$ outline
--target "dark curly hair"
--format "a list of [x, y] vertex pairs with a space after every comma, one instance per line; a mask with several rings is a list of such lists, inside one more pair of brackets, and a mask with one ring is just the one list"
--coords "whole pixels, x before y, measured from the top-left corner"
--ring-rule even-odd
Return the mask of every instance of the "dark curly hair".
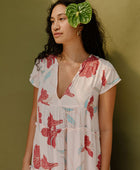
[[[83, 47], [84, 45], [85, 50], [87, 53], [95, 55], [105, 59], [105, 39], [103, 27], [97, 18], [97, 13], [95, 9], [92, 9], [92, 17], [91, 21], [87, 24], [83, 24], [82, 37]], [[61, 54], [61, 53], [63, 50], [63, 45], [61, 44], [57, 44], [54, 39], [52, 34], [51, 27], [51, 23], [50, 19], [52, 11], [55, 6], [59, 4], [63, 4], [63, 5], [67, 6], [71, 3], [75, 3], [77, 4], [83, 2], [85, 2], [85, 0], [58, 0], [58, 1], [51, 5], [50, 9], [48, 11], [47, 24], [46, 31], [48, 34], [48, 42], [44, 47], [44, 51], [43, 51], [40, 53], [39, 53], [38, 57], [35, 58], [35, 64], [37, 59], [42, 59], [49, 56], [50, 54], [55, 55]]]

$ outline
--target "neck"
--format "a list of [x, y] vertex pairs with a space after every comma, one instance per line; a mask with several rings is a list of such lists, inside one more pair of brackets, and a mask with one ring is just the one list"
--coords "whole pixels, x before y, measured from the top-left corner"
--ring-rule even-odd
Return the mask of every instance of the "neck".
[[63, 44], [63, 50], [61, 55], [63, 58], [63, 60], [68, 61], [70, 63], [80, 63], [84, 61], [89, 55], [85, 50], [83, 46], [83, 44], [80, 38], [74, 41], [66, 43], [68, 44]]

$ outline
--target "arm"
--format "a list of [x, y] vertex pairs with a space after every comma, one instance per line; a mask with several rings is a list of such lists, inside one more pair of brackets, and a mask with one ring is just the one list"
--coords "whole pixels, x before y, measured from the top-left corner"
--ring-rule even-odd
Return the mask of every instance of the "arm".
[[24, 155], [23, 162], [22, 170], [29, 170], [29, 167], [31, 159], [32, 154], [33, 140], [35, 132], [35, 124], [37, 117], [37, 100], [38, 88], [34, 87], [33, 98], [33, 102], [32, 111], [30, 119], [28, 134], [25, 153]]
[[109, 170], [110, 166], [111, 153], [112, 149], [112, 130], [113, 114], [115, 102], [116, 92], [116, 85], [111, 88], [111, 89], [104, 93], [99, 96], [99, 123], [100, 131], [101, 139], [100, 137], [101, 143], [101, 153], [102, 157], [101, 164], [101, 170]]

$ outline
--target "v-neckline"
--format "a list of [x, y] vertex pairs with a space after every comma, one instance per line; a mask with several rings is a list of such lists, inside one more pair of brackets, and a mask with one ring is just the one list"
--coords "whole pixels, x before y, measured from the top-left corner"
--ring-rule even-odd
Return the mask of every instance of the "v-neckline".
[[83, 63], [86, 61], [87, 61], [88, 57], [89, 59], [92, 54], [90, 54], [82, 63], [81, 62], [78, 70], [74, 76], [72, 80], [69, 84], [61, 97], [62, 98], [59, 98], [57, 88], [58, 88], [58, 84], [59, 78], [58, 80], [59, 76], [59, 64], [57, 58], [57, 56], [55, 56], [56, 64], [57, 64], [56, 71], [56, 86], [55, 90], [56, 96], [58, 100], [62, 100], [66, 93], [68, 89], [68, 88], [73, 86], [73, 83], [80, 71]]

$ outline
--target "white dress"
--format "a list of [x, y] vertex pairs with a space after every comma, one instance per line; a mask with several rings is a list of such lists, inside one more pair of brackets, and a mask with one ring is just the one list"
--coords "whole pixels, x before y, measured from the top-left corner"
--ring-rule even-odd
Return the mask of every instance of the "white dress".
[[37, 100], [37, 118], [35, 134], [33, 144], [31, 167], [31, 170], [99, 170], [101, 161], [100, 133], [98, 117], [98, 101], [99, 95], [104, 93], [119, 82], [121, 80], [117, 72], [111, 63], [108, 61], [92, 54], [80, 65], [80, 67], [61, 99], [57, 95], [58, 67], [57, 56], [51, 55], [49, 57], [41, 59], [39, 65], [40, 70], [37, 70], [37, 66], [35, 64], [29, 79], [33, 86], [39, 88]]

